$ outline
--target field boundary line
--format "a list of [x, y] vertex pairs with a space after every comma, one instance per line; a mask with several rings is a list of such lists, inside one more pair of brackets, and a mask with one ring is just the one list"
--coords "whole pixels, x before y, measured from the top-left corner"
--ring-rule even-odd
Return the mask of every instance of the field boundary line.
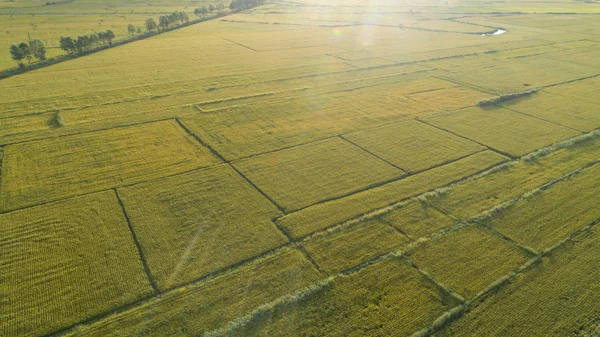
[[518, 114], [532, 118], [548, 123], [561, 127], [569, 129], [576, 132], [580, 134], [583, 134], [587, 132], [585, 131], [580, 130], [564, 125], [560, 124], [556, 122], [545, 119], [538, 116], [531, 115], [523, 112], [512, 109], [513, 108], [506, 107], [500, 104], [501, 105], [495, 105], [499, 108], [507, 110]]
[[138, 239], [129, 216], [127, 212], [124, 204], [117, 190], [113, 189], [115, 195], [127, 224], [134, 243], [137, 249], [139, 257], [143, 267], [146, 276], [150, 284], [154, 291], [155, 295], [159, 294], [159, 289], [152, 275], [144, 253], [141, 245]]
[[[480, 145], [492, 151], [512, 159], [518, 159], [518, 156], [515, 156], [499, 150], [480, 142], [454, 132], [444, 128], [436, 126], [420, 119], [418, 116], [415, 120], [420, 122], [426, 125], [433, 127], [437, 129], [454, 135], [461, 138], [471, 141]], [[458, 110], [453, 110], [456, 111], [462, 110], [460, 109]]]
[[237, 45], [247, 49], [251, 50], [255, 52], [260, 52], [260, 51], [250, 47], [234, 41], [224, 38], [218, 35], [212, 35], [214, 36], [221, 39]]
[[322, 275], [328, 275], [322, 269], [316, 262], [311, 255], [302, 244], [296, 244], [296, 249], [305, 256], [306, 259], [310, 261], [310, 262], [318, 272]]
[[340, 135], [339, 138], [353, 146], [376, 158], [397, 169], [406, 174], [410, 173], [406, 170], [377, 155], [361, 146], [350, 140], [344, 137], [344, 135]]
[[213, 155], [224, 163], [229, 163], [229, 161], [227, 160], [218, 152], [207, 143], [205, 142], [198, 136], [187, 128], [183, 122], [178, 118], [175, 118], [176, 123], [190, 136], [195, 139], [198, 143], [209, 150]]
[[[481, 152], [486, 151], [486, 149], [482, 149], [482, 150], [462, 156], [458, 158], [447, 161], [433, 166], [429, 168], [425, 169], [421, 171], [416, 171], [412, 173], [405, 173], [402, 170], [402, 175], [377, 183], [369, 184], [369, 185], [359, 189], [351, 191], [347, 193], [322, 200], [309, 205], [294, 209], [287, 213], [275, 219], [278, 220], [284, 216], [290, 215], [309, 208], [312, 207], [329, 202], [343, 199], [350, 196], [383, 186], [392, 183], [403, 180], [408, 178], [443, 166], [448, 165], [461, 160], [465, 159], [474, 155]], [[411, 198], [415, 195], [400, 199], [402, 200], [406, 200]]]

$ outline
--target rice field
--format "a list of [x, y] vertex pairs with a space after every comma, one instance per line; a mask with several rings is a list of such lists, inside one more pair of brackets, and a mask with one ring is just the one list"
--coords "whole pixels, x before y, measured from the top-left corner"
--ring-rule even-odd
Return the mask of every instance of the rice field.
[[[0, 80], [0, 336], [417, 336], [591, 336], [598, 331], [600, 308], [598, 299], [600, 151], [600, 38], [599, 1], [447, 1], [277, 0], [236, 12], [225, 9], [226, 15]], [[46, 45], [49, 58], [62, 53], [56, 42], [61, 35], [76, 36], [98, 30], [113, 29], [117, 41], [128, 37], [127, 25], [142, 26], [147, 18], [182, 11], [195, 20], [194, 9], [220, 3], [216, 1], [0, 0], [0, 70], [14, 66], [7, 49], [12, 43], [39, 37]]]

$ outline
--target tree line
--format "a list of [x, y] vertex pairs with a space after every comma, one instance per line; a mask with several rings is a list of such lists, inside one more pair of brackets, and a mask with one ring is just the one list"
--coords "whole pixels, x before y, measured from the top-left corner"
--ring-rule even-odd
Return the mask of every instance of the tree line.
[[33, 58], [35, 58], [41, 61], [46, 59], [46, 52], [44, 44], [41, 40], [37, 39], [33, 39], [28, 43], [22, 42], [18, 44], [12, 44], [10, 47], [10, 53], [13, 60], [19, 62], [19, 67], [25, 67], [21, 60], [27, 59], [29, 64]]
[[104, 32], [94, 32], [88, 35], [81, 35], [76, 38], [61, 36], [59, 42], [60, 48], [68, 53], [74, 53], [76, 52], [81, 53], [85, 51], [88, 51], [94, 47], [98, 47], [107, 44], [112, 45], [112, 41], [115, 37], [115, 33], [110, 29]]
[[[103, 32], [94, 32], [88, 35], [81, 35], [77, 37], [60, 36], [60, 48], [70, 54], [81, 53], [106, 45], [112, 46], [112, 41], [116, 37], [113, 31], [109, 29]], [[46, 52], [44, 43], [38, 39], [34, 39], [28, 43], [22, 42], [18, 44], [12, 44], [10, 48], [11, 57], [19, 63], [19, 67], [24, 68], [22, 60], [27, 59], [30, 64], [33, 57], [41, 61], [46, 59]], [[157, 30], [166, 30], [175, 26], [189, 23], [189, 16], [184, 12], [180, 11], [176, 11], [170, 14], [163, 15], [158, 18], [158, 22], [153, 18], [148, 18], [145, 22], [145, 27], [147, 32], [151, 33]], [[229, 6], [230, 11], [234, 12], [247, 9], [264, 4], [266, 0], [232, 0]], [[222, 2], [215, 5], [203, 6], [195, 9], [193, 13], [200, 18], [206, 18], [207, 15], [217, 11], [219, 15], [224, 12], [225, 6]], [[128, 33], [132, 35], [138, 34], [142, 34], [142, 29], [130, 23], [127, 28]]]

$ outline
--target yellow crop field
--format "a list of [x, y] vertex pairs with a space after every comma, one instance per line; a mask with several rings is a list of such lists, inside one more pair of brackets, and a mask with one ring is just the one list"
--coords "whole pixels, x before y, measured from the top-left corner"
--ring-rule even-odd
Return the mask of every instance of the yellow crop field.
[[36, 207], [0, 214], [3, 235], [0, 239], [0, 263], [2, 270], [0, 293], [3, 300], [0, 306], [1, 325], [0, 334], [4, 336], [27, 336], [49, 334], [151, 295], [153, 291], [147, 278], [121, 208], [113, 190]]
[[215, 278], [172, 291], [158, 299], [145, 302], [141, 305], [86, 327], [77, 330], [70, 335], [75, 336], [106, 336], [152, 334], [167, 336], [180, 334], [197, 336], [219, 328], [223, 325], [247, 314], [262, 305], [306, 287], [319, 280], [319, 273], [297, 250], [285, 249]]
[[276, 202], [288, 211], [302, 208], [321, 201], [342, 196], [365, 188], [371, 185], [381, 184], [404, 175], [403, 171], [370, 154], [340, 138], [334, 138], [237, 161], [233, 165]]
[[[525, 245], [540, 251], [550, 247], [574, 232], [593, 222], [600, 217], [600, 208], [595, 196], [600, 192], [600, 166], [594, 165], [569, 179], [554, 186], [547, 190], [542, 191], [487, 220], [487, 224], [499, 232]], [[573, 217], [570, 212], [576, 212], [577, 217]]]
[[578, 240], [548, 257], [543, 259], [540, 266], [519, 277], [465, 316], [435, 336], [508, 336], [512, 335], [543, 336], [580, 336], [586, 332], [592, 332], [597, 326], [600, 285], [597, 281], [600, 276], [597, 267], [600, 263], [600, 256], [596, 253], [600, 248], [600, 233], [596, 230], [581, 235]]
[[285, 215], [278, 220], [283, 228], [294, 237], [302, 237], [314, 232], [337, 224], [349, 219], [360, 216], [370, 211], [385, 207], [399, 201], [457, 181], [505, 161], [508, 158], [489, 151], [484, 151], [452, 163], [387, 184], [342, 198], [315, 205], [305, 209]]
[[270, 220], [280, 214], [277, 208], [266, 199], [228, 165], [221, 165], [216, 167], [175, 176], [157, 181], [118, 189], [129, 216], [132, 226], [138, 235], [141, 247], [148, 261], [150, 272], [161, 289], [170, 288], [176, 285], [190, 282], [207, 274], [253, 257], [284, 244], [287, 240]]
[[38, 203], [101, 190], [192, 170], [200, 167], [214, 165], [220, 161], [208, 150], [199, 144], [173, 121], [167, 121], [139, 126], [116, 129], [11, 145], [4, 147], [5, 158], [2, 165], [2, 176], [0, 198], [0, 212]]
[[382, 218], [383, 220], [407, 235], [409, 238], [416, 239], [424, 237], [441, 229], [449, 227], [453, 225], [455, 221], [428, 204], [417, 199], [417, 201], [412, 201], [386, 214]]
[[298, 303], [293, 303], [286, 306], [277, 307], [266, 315], [259, 316], [238, 331], [234, 330], [232, 336], [271, 336], [275, 335], [296, 336], [366, 336], [407, 335], [426, 326], [436, 317], [454, 306], [456, 302], [438, 289], [416, 271], [398, 259], [391, 259], [376, 265], [368, 267], [354, 274], [336, 279], [331, 285]]
[[598, 256], [596, 233], [600, 224], [600, 94], [600, 0], [374, 0], [176, 0], [0, 0], [0, 337], [116, 336], [339, 336], [370, 337], [393, 336], [586, 336], [598, 329], [600, 310], [595, 281]]
[[494, 281], [515, 269], [527, 261], [529, 254], [517, 246], [486, 231], [472, 226], [470, 226], [427, 243], [410, 256], [412, 262], [443, 284], [464, 297], [469, 298], [476, 294]]
[[501, 105], [509, 109], [560, 125], [581, 131], [586, 132], [596, 129], [600, 127], [600, 116], [596, 111], [596, 105], [584, 101], [572, 100], [565, 100], [564, 97], [550, 94], [544, 92], [540, 92], [534, 96], [515, 101], [509, 101]]
[[518, 157], [534, 150], [568, 138], [572, 138], [579, 134], [577, 131], [501, 108], [484, 108], [474, 107], [443, 114], [439, 114], [422, 119], [430, 124], [476, 141], [503, 152]]
[[390, 252], [399, 247], [409, 242], [408, 238], [383, 222], [376, 220], [371, 220], [326, 236], [320, 236], [310, 240], [302, 245], [309, 253], [318, 265], [325, 271], [330, 274], [337, 273], [345, 269], [356, 266], [365, 261]]
[[375, 129], [371, 129], [343, 136], [359, 146], [408, 172], [417, 172], [461, 158], [478, 151], [482, 151], [484, 147], [472, 142], [414, 120], [403, 122]]

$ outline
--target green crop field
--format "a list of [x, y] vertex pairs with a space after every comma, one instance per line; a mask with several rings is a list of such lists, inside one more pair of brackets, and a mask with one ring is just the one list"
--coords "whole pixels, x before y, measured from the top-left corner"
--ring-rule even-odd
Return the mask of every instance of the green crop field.
[[[493, 337], [534, 336], [597, 337], [600, 330], [600, 62], [600, 0], [383, 0], [373, 1], [351, 0], [102, 0], [0, 0], [0, 337], [121, 336], [332, 336]], [[39, 44], [44, 44], [48, 61], [39, 61]], [[98, 40], [107, 29], [114, 33], [112, 40]], [[149, 17], [161, 25], [146, 32]], [[77, 39], [71, 50], [63, 38], [67, 36]]]

